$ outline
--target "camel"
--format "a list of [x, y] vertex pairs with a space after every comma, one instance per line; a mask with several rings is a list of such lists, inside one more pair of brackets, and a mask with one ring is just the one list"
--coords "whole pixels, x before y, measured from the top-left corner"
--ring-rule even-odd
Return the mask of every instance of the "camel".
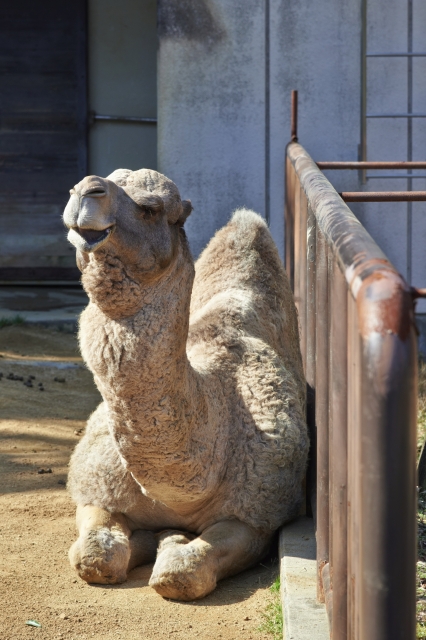
[[69, 240], [76, 248], [76, 258], [90, 302], [78, 321], [81, 351], [103, 399], [88, 421], [86, 431], [70, 459], [68, 488], [77, 506], [78, 538], [69, 551], [70, 563], [87, 583], [111, 584], [124, 582], [132, 567], [155, 562], [149, 584], [163, 597], [189, 601], [204, 597], [214, 589], [218, 581], [260, 562], [276, 530], [299, 513], [309, 443], [304, 415], [305, 385], [299, 347], [297, 315], [287, 277], [267, 226], [259, 214], [239, 208], [225, 227], [218, 231], [194, 266], [183, 225], [192, 209], [190, 201], [182, 201], [175, 183], [154, 170], [116, 170], [107, 178], [88, 176], [73, 188], [63, 216]]

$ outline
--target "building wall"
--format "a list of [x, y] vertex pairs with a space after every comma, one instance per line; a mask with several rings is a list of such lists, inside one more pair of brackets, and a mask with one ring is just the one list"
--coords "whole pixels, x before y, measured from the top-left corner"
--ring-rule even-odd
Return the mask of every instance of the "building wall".
[[[299, 90], [299, 140], [316, 160], [357, 160], [359, 152], [361, 107], [361, 58], [362, 0], [305, 0], [298, 2], [275, 0], [235, 2], [231, 0], [159, 0], [158, 109], [158, 167], [177, 183], [184, 197], [192, 199], [195, 210], [186, 225], [193, 253], [196, 257], [217, 229], [225, 223], [237, 206], [251, 207], [267, 218], [279, 250], [283, 256], [284, 153], [290, 130], [290, 90]], [[417, 286], [426, 286], [426, 261], [423, 256], [426, 237], [426, 203], [413, 203], [411, 218], [404, 203], [372, 204], [351, 206], [371, 234], [402, 274]], [[369, 58], [367, 78], [367, 111], [407, 112], [407, 60], [397, 58], [387, 59]], [[407, 51], [407, 23], [408, 0], [367, 0], [367, 47], [369, 51]], [[368, 120], [368, 160], [407, 160], [407, 121], [399, 119]], [[408, 188], [406, 180], [370, 180], [365, 184], [360, 184], [358, 172], [327, 172], [337, 190], [403, 190]], [[413, 111], [424, 111], [426, 57], [413, 60]], [[426, 5], [423, 0], [413, 0], [413, 51], [422, 51], [426, 26]], [[425, 159], [426, 120], [415, 119], [413, 123], [413, 159]], [[413, 180], [413, 189], [426, 189], [426, 180]], [[419, 301], [418, 311], [426, 314], [426, 302]]]
[[183, 0], [162, 0], [159, 4], [158, 110], [158, 169], [177, 182], [183, 197], [192, 199], [194, 210], [186, 225], [194, 255], [198, 255], [215, 231], [225, 223], [234, 209], [240, 206], [250, 207], [265, 214], [265, 16], [263, 4], [255, 0], [246, 0], [242, 9], [240, 4], [226, 0]]
[[[413, 286], [424, 287], [426, 283], [426, 261], [423, 256], [426, 242], [426, 202], [419, 202], [409, 205], [402, 203], [371, 203], [363, 207], [359, 215], [360, 219], [396, 267]], [[425, 52], [424, 35], [426, 31], [426, 3], [422, 0], [411, 0], [412, 20], [412, 35], [409, 29], [409, 0], [367, 0], [367, 51], [371, 53], [396, 52], [406, 52], [411, 45], [413, 52]], [[409, 121], [405, 118], [372, 118], [367, 120], [367, 158], [371, 160], [407, 160], [426, 160], [426, 118], [412, 118], [412, 148], [410, 154], [409, 133]], [[367, 112], [374, 114], [405, 113], [410, 110], [409, 89], [409, 59], [402, 57], [369, 57], [367, 61]], [[412, 62], [412, 99], [411, 110], [416, 113], [425, 113], [426, 81], [426, 57], [413, 57]], [[385, 191], [410, 190], [410, 183], [405, 179], [384, 177], [383, 179], [371, 178], [363, 188], [370, 191]], [[426, 190], [426, 178], [420, 179], [412, 179], [412, 190]], [[418, 301], [417, 312], [426, 313], [426, 301]], [[378, 175], [390, 174], [384, 170], [367, 173]], [[426, 175], [425, 171], [417, 170], [413, 173]]]
[[[236, 206], [248, 206], [269, 219], [272, 233], [283, 255], [284, 154], [290, 128], [290, 91], [298, 88], [300, 99], [300, 139], [316, 159], [356, 159], [358, 154], [360, 109], [359, 93], [360, 73], [360, 0], [325, 0], [320, 3], [311, 2], [295, 3], [288, 0], [246, 1], [242, 4], [226, 0], [162, 0], [159, 4], [158, 107], [158, 169], [176, 181], [184, 197], [192, 199], [194, 211], [186, 225], [193, 252], [197, 256], [215, 231], [225, 223]], [[356, 175], [338, 176], [339, 185], [356, 189]]]
[[[156, 74], [157, 40], [156, 33], [156, 0], [122, 0], [118, 3], [114, 0], [88, 0], [88, 66], [89, 110], [102, 115], [156, 118], [157, 109]], [[104, 121], [94, 121], [89, 126], [89, 173], [106, 176], [117, 168], [137, 169], [144, 167], [157, 168], [157, 134], [155, 125], [140, 123]]]

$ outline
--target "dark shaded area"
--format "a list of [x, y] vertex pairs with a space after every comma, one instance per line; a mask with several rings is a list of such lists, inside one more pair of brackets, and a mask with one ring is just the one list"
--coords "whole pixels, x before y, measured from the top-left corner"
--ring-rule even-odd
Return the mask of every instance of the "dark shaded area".
[[[19, 287], [13, 288], [8, 285], [4, 287], [0, 287], [0, 316], [1, 318], [3, 309], [20, 312], [31, 311], [40, 311], [47, 312], [52, 310], [81, 307], [82, 311], [88, 302], [88, 297], [79, 285], [75, 286], [69, 285], [66, 289], [63, 287], [45, 287], [47, 286]], [[80, 355], [77, 346], [73, 355]], [[64, 269], [66, 273], [74, 271], [71, 269]], [[10, 268], [9, 272], [16, 272], [16, 269]], [[0, 336], [0, 350], [2, 345], [2, 341]], [[2, 276], [7, 269], [3, 269]]]
[[306, 485], [307, 489], [306, 494], [306, 515], [312, 518], [316, 521], [317, 486], [316, 443], [315, 405], [315, 389], [307, 383], [307, 406], [306, 410], [307, 416], [307, 421], [310, 443], [306, 481]]
[[[270, 587], [274, 582], [279, 572], [279, 565], [277, 557], [275, 559], [267, 558], [253, 567], [246, 570], [232, 577], [221, 580], [214, 591], [200, 600], [187, 602], [179, 602], [179, 605], [186, 607], [216, 607], [227, 606], [248, 599], [256, 589]], [[134, 568], [130, 573], [126, 582], [119, 585], [90, 585], [93, 587], [101, 589], [116, 590], [126, 590], [148, 586], [153, 567], [153, 563]]]
[[206, 44], [210, 46], [220, 41], [225, 35], [225, 30], [223, 26], [219, 24], [213, 15], [207, 0], [159, 0], [158, 5], [158, 34], [160, 38], [166, 37], [196, 41]]
[[[0, 233], [14, 233], [17, 218], [25, 235], [42, 233], [39, 228], [41, 215], [48, 229], [48, 235], [63, 234], [63, 227], [60, 214], [68, 199], [68, 190], [87, 173], [86, 115], [86, 0], [76, 0], [71, 3], [63, 3], [52, 0], [0, 2], [0, 106], [1, 110], [0, 135]], [[76, 268], [69, 269], [59, 261], [58, 265], [26, 269], [22, 274], [16, 269], [0, 267], [0, 280], [79, 280], [79, 274]]]
[[[71, 453], [78, 441], [77, 437], [73, 436], [74, 426], [70, 424], [68, 436], [49, 436], [33, 427], [32, 432], [17, 432], [7, 431], [0, 434], [0, 495], [37, 491], [41, 489], [52, 488], [58, 489], [65, 487], [67, 474], [66, 475], [67, 464]], [[41, 469], [51, 469], [50, 473], [40, 472]]]
[[[63, 281], [75, 283], [79, 281], [80, 277], [80, 272], [77, 267], [0, 267], [0, 279], [5, 282], [43, 281], [47, 280], [58, 281]], [[60, 220], [59, 216], [49, 216], [51, 222], [57, 223], [56, 217]]]

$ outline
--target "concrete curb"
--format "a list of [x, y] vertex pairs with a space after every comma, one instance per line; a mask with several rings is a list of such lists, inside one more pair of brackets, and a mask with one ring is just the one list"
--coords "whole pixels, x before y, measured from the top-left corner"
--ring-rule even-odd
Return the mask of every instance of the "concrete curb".
[[81, 288], [43, 286], [0, 286], [0, 319], [13, 320], [18, 316], [26, 323], [53, 327], [68, 332], [73, 332], [77, 330], [79, 316], [88, 303], [88, 297]]
[[313, 519], [303, 516], [282, 528], [280, 532], [279, 544], [280, 564], [281, 594], [284, 628], [283, 640], [330, 640], [328, 621], [325, 606], [317, 602], [316, 595], [316, 543]]

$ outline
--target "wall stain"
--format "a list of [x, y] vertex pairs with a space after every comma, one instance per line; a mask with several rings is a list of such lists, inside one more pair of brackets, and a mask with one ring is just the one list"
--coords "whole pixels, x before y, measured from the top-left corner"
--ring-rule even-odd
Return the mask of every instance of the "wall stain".
[[223, 39], [225, 35], [225, 29], [213, 15], [209, 0], [158, 0], [158, 33], [160, 38], [168, 38], [183, 39], [193, 41], [198, 41], [210, 47], [214, 45]]

